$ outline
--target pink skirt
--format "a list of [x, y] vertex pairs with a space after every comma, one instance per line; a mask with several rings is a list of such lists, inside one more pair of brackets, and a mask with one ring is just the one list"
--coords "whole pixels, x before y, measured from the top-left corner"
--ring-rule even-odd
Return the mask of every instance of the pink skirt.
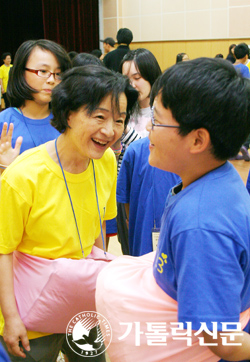
[[[139, 257], [122, 256], [109, 263], [100, 273], [97, 279], [96, 298], [97, 311], [107, 318], [110, 323], [112, 330], [112, 341], [108, 349], [108, 354], [112, 362], [178, 362], [182, 361], [195, 362], [211, 362], [220, 361], [219, 357], [214, 355], [207, 346], [201, 346], [199, 338], [202, 334], [196, 337], [192, 332], [179, 329], [178, 333], [172, 331], [178, 327], [177, 310], [178, 306], [177, 302], [167, 295], [156, 283], [152, 271], [152, 269], [155, 252]], [[249, 309], [241, 315], [242, 329], [248, 323], [249, 317]]]

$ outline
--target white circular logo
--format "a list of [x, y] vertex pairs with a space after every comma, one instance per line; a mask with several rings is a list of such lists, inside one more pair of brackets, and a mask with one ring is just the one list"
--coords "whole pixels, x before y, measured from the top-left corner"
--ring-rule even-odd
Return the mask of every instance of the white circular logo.
[[93, 357], [97, 356], [105, 352], [105, 351], [109, 346], [111, 342], [112, 336], [112, 332], [110, 324], [108, 320], [102, 315], [93, 311], [88, 312], [81, 312], [75, 315], [70, 321], [67, 326], [66, 332], [66, 336], [67, 342], [71, 349], [80, 356]]

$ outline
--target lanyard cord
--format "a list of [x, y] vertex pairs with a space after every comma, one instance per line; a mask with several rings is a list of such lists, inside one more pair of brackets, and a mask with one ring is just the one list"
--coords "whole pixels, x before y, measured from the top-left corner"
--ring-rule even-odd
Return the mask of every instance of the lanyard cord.
[[[84, 259], [84, 253], [79, 230], [78, 226], [74, 209], [72, 200], [68, 187], [65, 175], [63, 169], [58, 152], [57, 145], [57, 138], [55, 141], [55, 148], [58, 160], [63, 176], [65, 184], [69, 198], [73, 214], [76, 226], [79, 239], [82, 253]], [[106, 255], [104, 239], [102, 227], [102, 225], [100, 213], [98, 198], [95, 173], [94, 163], [92, 159], [92, 164], [94, 177], [95, 189], [96, 198], [98, 211], [100, 223], [101, 233], [104, 251], [105, 256]]]
[[95, 190], [97, 205], [99, 217], [100, 225], [102, 240], [104, 252], [105, 256], [106, 254], [104, 239], [102, 225], [100, 211], [98, 197], [97, 188], [95, 172], [94, 162], [92, 158], [91, 162], [92, 161], [93, 172], [94, 176]]
[[32, 140], [36, 148], [38, 145], [38, 143], [37, 145], [33, 137], [31, 132], [30, 131], [25, 117], [20, 107], [19, 109], [20, 111], [25, 125]]

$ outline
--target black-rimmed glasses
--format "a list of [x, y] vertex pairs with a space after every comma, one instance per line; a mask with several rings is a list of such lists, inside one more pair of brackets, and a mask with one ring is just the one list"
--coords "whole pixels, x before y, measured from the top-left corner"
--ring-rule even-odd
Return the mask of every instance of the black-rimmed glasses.
[[34, 73], [38, 76], [42, 78], [47, 79], [52, 75], [53, 75], [55, 80], [61, 80], [61, 73], [54, 73], [47, 70], [38, 70], [27, 68], [24, 69], [30, 72]]
[[169, 125], [161, 124], [157, 124], [155, 119], [154, 116], [154, 107], [151, 107], [151, 118], [152, 130], [154, 130], [154, 127], [160, 127], [175, 128], [180, 128], [180, 126]]

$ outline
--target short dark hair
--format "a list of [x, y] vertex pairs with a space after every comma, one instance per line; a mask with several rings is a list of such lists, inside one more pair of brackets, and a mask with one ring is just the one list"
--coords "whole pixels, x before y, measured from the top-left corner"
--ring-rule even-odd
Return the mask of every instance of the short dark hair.
[[182, 62], [184, 55], [186, 55], [186, 53], [178, 53], [176, 57], [176, 63], [181, 62]]
[[121, 74], [122, 72], [122, 68], [124, 63], [128, 61], [134, 61], [136, 69], [140, 73], [141, 77], [150, 83], [151, 87], [152, 87], [157, 78], [162, 74], [160, 67], [154, 55], [149, 50], [142, 48], [137, 48], [139, 49], [129, 51], [123, 58], [120, 64], [119, 70]]
[[3, 53], [1, 58], [3, 59], [1, 60], [5, 60], [7, 56], [10, 56], [11, 58], [11, 53], [10, 52], [6, 52], [4, 53]]
[[182, 62], [175, 65], [166, 70], [162, 76], [156, 81], [151, 94], [151, 106], [156, 95], [161, 92], [163, 106], [167, 109], [170, 109], [174, 118], [180, 124], [179, 134], [185, 136], [193, 130], [201, 128], [205, 128], [209, 132], [212, 146], [211, 152], [217, 160], [226, 160], [236, 155], [250, 132], [250, 81], [239, 76], [233, 66], [225, 60], [217, 58], [198, 58], [188, 62]]
[[120, 74], [109, 70], [106, 67], [93, 65], [76, 67], [66, 72], [62, 77], [61, 83], [52, 90], [52, 110], [54, 118], [51, 123], [59, 132], [63, 133], [68, 127], [68, 117], [70, 111], [78, 111], [83, 105], [86, 109], [88, 114], [91, 115], [106, 96], [111, 95], [113, 107], [119, 111], [119, 98], [122, 93], [125, 93], [127, 100], [127, 114], [125, 122], [125, 128], [138, 98], [138, 92], [130, 85], [129, 80]]
[[97, 57], [95, 55], [87, 53], [79, 53], [72, 61], [72, 65], [73, 67], [89, 65], [89, 64], [93, 64], [97, 65], [104, 66], [103, 62]]
[[128, 45], [132, 42], [133, 38], [133, 34], [132, 31], [127, 28], [123, 28], [119, 29], [116, 36], [118, 44], [119, 44], [123, 43]]
[[32, 94], [37, 92], [36, 90], [30, 87], [27, 83], [25, 79], [25, 67], [30, 56], [32, 52], [35, 48], [39, 48], [43, 50], [48, 51], [54, 54], [57, 59], [60, 66], [62, 72], [72, 67], [71, 66], [71, 62], [69, 57], [67, 53], [62, 46], [50, 40], [41, 39], [39, 40], [30, 40], [23, 42], [16, 52], [12, 70], [11, 70], [9, 79], [8, 88], [8, 97], [12, 106], [16, 107], [20, 107], [25, 104], [25, 100], [33, 100], [33, 96]]
[[102, 54], [102, 51], [99, 49], [95, 49], [91, 51], [91, 54], [98, 58], [100, 58]]
[[113, 47], [114, 47], [115, 43], [115, 40], [113, 38], [109, 37], [105, 38], [102, 42], [108, 44]]
[[247, 55], [249, 55], [249, 48], [247, 44], [245, 43], [241, 43], [237, 45], [236, 46], [234, 49], [234, 54], [236, 58], [237, 59], [241, 59], [245, 57]]
[[216, 54], [215, 58], [222, 58], [223, 59], [224, 58], [223, 54], [219, 53], [217, 54]]
[[70, 51], [69, 53], [68, 51], [68, 55], [71, 60], [71, 62], [74, 58], [74, 57], [78, 55], [78, 52], [74, 51]]

